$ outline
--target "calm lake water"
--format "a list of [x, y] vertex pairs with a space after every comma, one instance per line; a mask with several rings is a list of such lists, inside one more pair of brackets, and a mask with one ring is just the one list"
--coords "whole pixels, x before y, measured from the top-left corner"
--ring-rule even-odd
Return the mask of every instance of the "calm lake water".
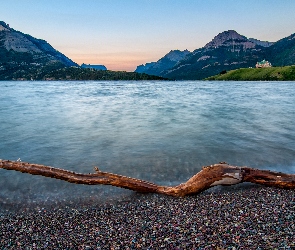
[[[225, 161], [233, 165], [246, 166], [295, 173], [295, 82], [221, 82], [187, 81], [171, 82], [153, 81], [41, 82], [17, 82], [0, 82], [0, 159], [16, 160], [19, 158], [23, 161], [47, 165], [85, 173], [93, 172], [93, 167], [97, 166], [102, 170], [143, 179], [165, 185], [174, 185], [185, 181], [200, 170], [202, 166]], [[35, 176], [0, 169], [0, 205], [9, 204], [16, 200], [31, 203], [55, 199], [72, 199], [67, 197], [93, 197], [98, 200], [119, 195], [132, 195], [133, 192], [105, 186], [85, 186], [72, 184], [39, 176]]]

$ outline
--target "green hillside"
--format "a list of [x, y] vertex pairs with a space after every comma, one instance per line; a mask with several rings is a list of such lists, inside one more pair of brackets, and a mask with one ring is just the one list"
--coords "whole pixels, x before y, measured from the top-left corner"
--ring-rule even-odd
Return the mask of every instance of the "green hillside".
[[260, 68], [243, 68], [226, 72], [222, 72], [221, 74], [210, 77], [205, 79], [206, 80], [222, 80], [245, 81], [295, 81], [295, 65], [291, 66], [280, 67]]

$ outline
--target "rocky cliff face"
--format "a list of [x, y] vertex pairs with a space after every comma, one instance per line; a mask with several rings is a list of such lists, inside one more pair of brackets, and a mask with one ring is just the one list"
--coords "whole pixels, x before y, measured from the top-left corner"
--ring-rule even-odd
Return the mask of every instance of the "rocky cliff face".
[[227, 47], [228, 47], [233, 50], [235, 49], [235, 46], [239, 46], [240, 48], [242, 45], [242, 49], [246, 49], [253, 48], [257, 45], [256, 44], [248, 40], [246, 37], [239, 34], [235, 31], [233, 30], [229, 30], [221, 33], [214, 37], [214, 38], [211, 42], [207, 43], [204, 47], [206, 49], [215, 49], [222, 46]]
[[78, 66], [76, 63], [58, 51], [53, 48], [50, 44], [43, 40], [35, 38], [31, 36], [15, 30], [10, 27], [4, 22], [0, 20], [0, 80], [29, 80], [42, 79], [44, 75], [48, 74], [52, 71], [72, 66]]

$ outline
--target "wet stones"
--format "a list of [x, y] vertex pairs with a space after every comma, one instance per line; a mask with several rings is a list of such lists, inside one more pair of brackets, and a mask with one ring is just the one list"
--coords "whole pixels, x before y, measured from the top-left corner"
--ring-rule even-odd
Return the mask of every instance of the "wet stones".
[[48, 209], [37, 208], [33, 211], [5, 214], [0, 214], [0, 249], [219, 249], [294, 249], [295, 227], [295, 191], [272, 188], [254, 186], [246, 189], [226, 190], [202, 193], [196, 196], [177, 198], [154, 194], [136, 195], [133, 199], [112, 204], [93, 205], [85, 203], [75, 204], [71, 206]]

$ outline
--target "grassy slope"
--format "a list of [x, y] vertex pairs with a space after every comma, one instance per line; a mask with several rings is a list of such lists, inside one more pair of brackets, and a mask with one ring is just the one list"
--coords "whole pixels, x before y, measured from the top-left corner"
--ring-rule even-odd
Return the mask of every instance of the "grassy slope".
[[262, 80], [283, 81], [295, 81], [295, 65], [291, 66], [264, 68], [255, 69], [257, 68], [243, 68], [235, 70], [232, 70], [224, 74], [212, 76], [213, 77], [206, 78], [206, 80], [226, 80], [247, 81], [258, 81]]

